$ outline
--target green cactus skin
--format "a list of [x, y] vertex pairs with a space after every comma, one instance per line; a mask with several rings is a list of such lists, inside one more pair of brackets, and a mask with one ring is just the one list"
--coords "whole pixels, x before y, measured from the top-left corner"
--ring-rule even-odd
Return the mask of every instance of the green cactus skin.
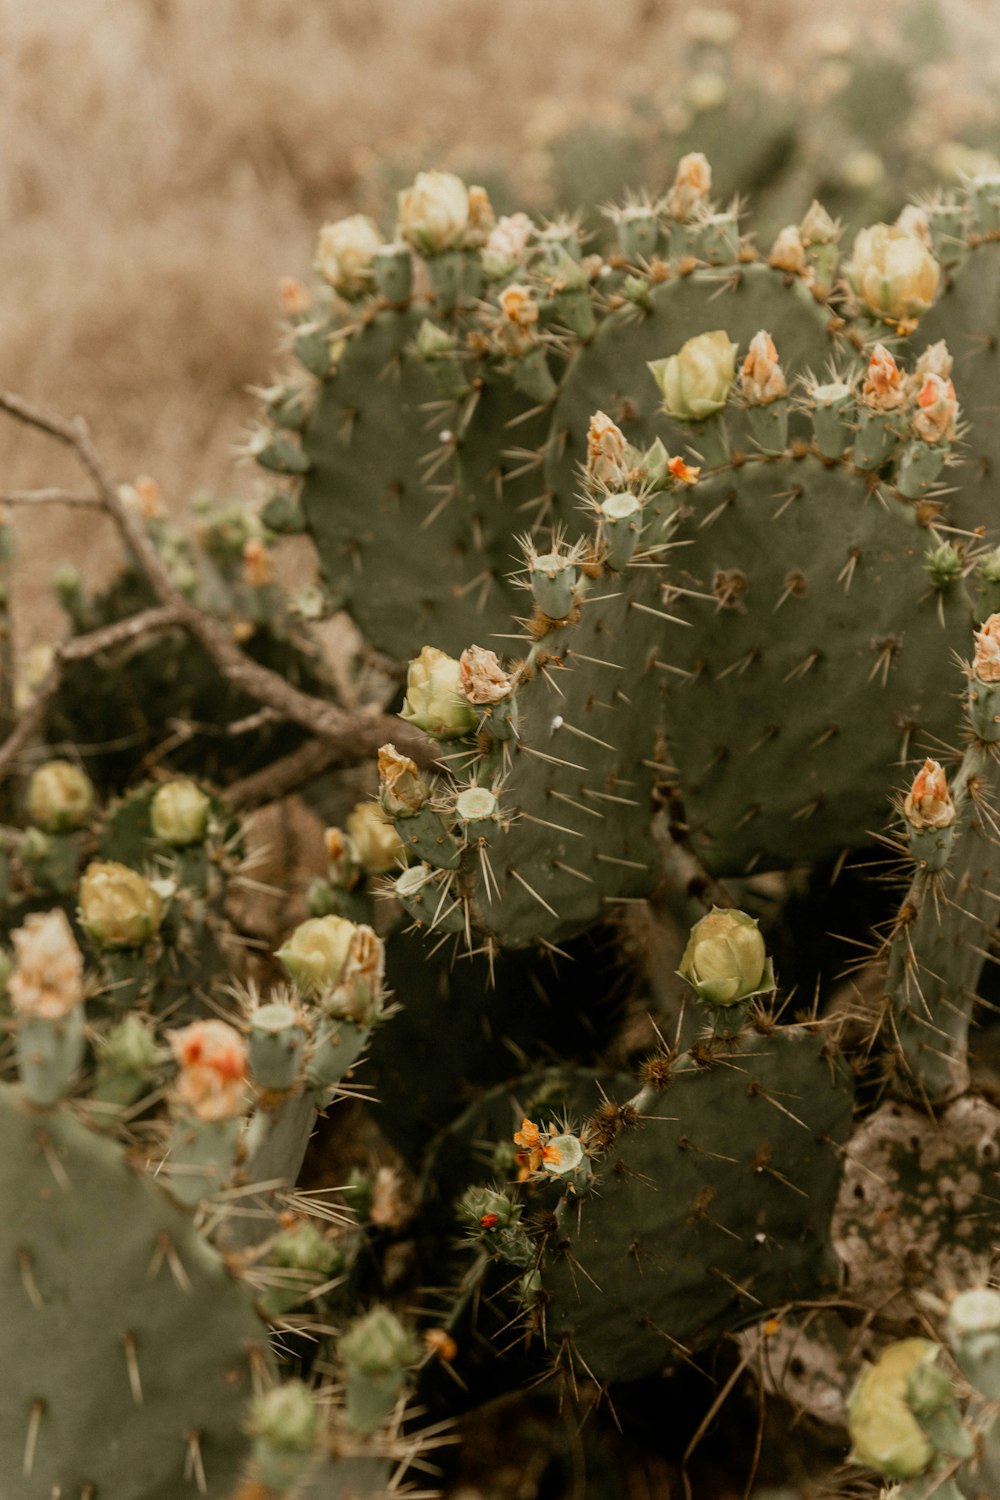
[[546, 1297], [546, 1339], [554, 1354], [563, 1346], [599, 1381], [640, 1378], [658, 1372], [696, 1347], [796, 1296], [796, 1288], [816, 1290], [833, 1274], [826, 1241], [840, 1173], [837, 1148], [849, 1135], [853, 1099], [846, 1075], [820, 1037], [782, 1027], [764, 1036], [748, 1032], [712, 1066], [689, 1054], [679, 1059], [666, 1091], [647, 1089], [633, 1101], [639, 1117], [598, 1164], [598, 1190], [578, 1201], [566, 1200], [557, 1231], [545, 1245], [540, 1266]]
[[242, 1471], [250, 1447], [243, 1429], [245, 1400], [271, 1367], [265, 1328], [253, 1310], [251, 1298], [182, 1212], [110, 1142], [85, 1129], [66, 1110], [32, 1111], [14, 1087], [0, 1087], [0, 1188], [6, 1208], [2, 1233], [5, 1313], [0, 1345], [11, 1379], [0, 1417], [0, 1448], [6, 1493], [14, 1500], [33, 1500], [61, 1487], [62, 1494], [112, 1493], [124, 1500], [176, 1500], [198, 1452], [206, 1476], [205, 1495], [226, 1500]]

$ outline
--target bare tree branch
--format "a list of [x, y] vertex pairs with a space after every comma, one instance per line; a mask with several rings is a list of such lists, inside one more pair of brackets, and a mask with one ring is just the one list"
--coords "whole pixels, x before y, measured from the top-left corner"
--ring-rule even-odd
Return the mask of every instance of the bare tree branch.
[[[299, 724], [327, 746], [332, 760], [353, 763], [364, 759], [388, 739], [424, 766], [436, 759], [436, 745], [420, 732], [375, 708], [349, 712], [324, 699], [299, 691], [275, 672], [256, 663], [239, 648], [226, 624], [193, 605], [175, 586], [140, 517], [123, 502], [118, 485], [98, 451], [86, 422], [80, 416], [70, 421], [38, 407], [11, 392], [0, 392], [0, 409], [72, 448], [95, 484], [99, 506], [110, 516], [127, 548], [134, 557], [163, 607], [171, 613], [172, 620], [202, 645], [224, 678], [282, 718]], [[0, 746], [0, 775], [29, 737], [18, 728], [18, 745], [10, 752]], [[44, 705], [38, 712], [35, 727], [43, 721]]]

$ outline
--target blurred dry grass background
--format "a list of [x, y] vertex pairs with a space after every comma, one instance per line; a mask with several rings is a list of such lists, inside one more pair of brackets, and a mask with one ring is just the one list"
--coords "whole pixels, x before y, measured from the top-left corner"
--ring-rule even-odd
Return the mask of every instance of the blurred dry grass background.
[[[667, 85], [684, 7], [669, 0], [285, 0], [0, 0], [0, 210], [5, 228], [1, 240], [0, 382], [27, 396], [88, 417], [121, 477], [147, 471], [159, 479], [173, 507], [201, 487], [250, 493], [254, 474], [233, 467], [233, 448], [255, 411], [247, 386], [268, 378], [279, 333], [275, 288], [280, 275], [307, 271], [319, 222], [372, 204], [373, 166], [386, 158], [408, 157], [414, 166], [494, 161], [517, 172], [545, 115], [613, 112], [629, 95]], [[37, 605], [52, 566], [66, 555], [91, 570], [112, 565], [113, 551], [101, 530], [51, 511], [18, 519], [21, 546], [15, 593], [33, 604], [31, 629], [36, 638], [54, 627], [55, 613]], [[745, 21], [742, 45], [759, 55], [762, 67], [792, 66], [811, 26], [831, 13], [791, 0], [737, 0]], [[5, 486], [53, 482], [59, 457], [10, 425], [1, 425], [0, 450]], [[995, 0], [963, 0], [977, 21], [997, 19]], [[858, 0], [841, 0], [836, 17], [848, 22], [866, 9]]]

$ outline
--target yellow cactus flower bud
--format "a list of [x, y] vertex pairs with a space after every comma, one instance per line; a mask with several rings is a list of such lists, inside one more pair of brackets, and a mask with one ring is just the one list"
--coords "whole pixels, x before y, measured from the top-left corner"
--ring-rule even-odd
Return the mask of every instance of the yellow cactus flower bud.
[[298, 926], [275, 955], [289, 971], [300, 990], [307, 994], [319, 994], [336, 988], [346, 966], [357, 927], [346, 919], [333, 914], [305, 920]]
[[201, 842], [206, 835], [211, 807], [211, 799], [190, 778], [181, 778], [163, 784], [156, 792], [150, 805], [150, 818], [155, 837], [177, 848]]
[[528, 215], [519, 211], [513, 215], [501, 217], [490, 232], [482, 252], [483, 264], [487, 275], [493, 277], [503, 276], [522, 261], [534, 226]]
[[706, 1002], [716, 1005], [730, 1005], [759, 993], [770, 984], [770, 967], [763, 938], [758, 929], [757, 921], [742, 911], [713, 908], [712, 912], [695, 924], [681, 961], [679, 972]]
[[82, 827], [87, 821], [94, 804], [94, 787], [86, 773], [79, 767], [65, 760], [57, 759], [46, 762], [35, 770], [30, 779], [27, 794], [27, 806], [30, 820], [47, 833], [58, 833]]
[[950, 826], [955, 820], [956, 810], [948, 788], [945, 772], [939, 763], [928, 758], [916, 775], [904, 802], [904, 812], [908, 822], [916, 829], [934, 828], [939, 829]]
[[316, 265], [321, 274], [335, 290], [351, 296], [364, 290], [370, 282], [374, 257], [382, 244], [382, 238], [373, 220], [364, 215], [358, 214], [324, 225], [320, 231], [316, 252]]
[[738, 347], [724, 330], [716, 330], [690, 338], [676, 355], [650, 362], [648, 366], [663, 396], [663, 408], [667, 414], [678, 419], [692, 421], [701, 420], [724, 409], [735, 375], [735, 358]]
[[799, 226], [802, 241], [806, 245], [831, 244], [837, 239], [840, 231], [837, 223], [818, 200], [813, 200]]
[[406, 695], [401, 713], [403, 719], [439, 739], [453, 738], [470, 733], [476, 726], [475, 711], [462, 692], [460, 663], [437, 648], [425, 646], [418, 657], [409, 663]]
[[907, 1380], [922, 1365], [932, 1363], [938, 1354], [937, 1345], [926, 1339], [910, 1338], [889, 1346], [859, 1380], [848, 1402], [848, 1429], [851, 1437], [853, 1461], [872, 1467], [885, 1477], [897, 1479], [913, 1478], [924, 1472], [933, 1457], [933, 1448], [906, 1401]]
[[353, 845], [357, 858], [367, 873], [372, 875], [383, 874], [394, 868], [405, 855], [404, 847], [393, 825], [376, 802], [361, 802], [356, 805], [346, 820], [347, 833]]
[[84, 928], [98, 946], [111, 949], [142, 947], [159, 930], [164, 914], [163, 900], [152, 884], [139, 873], [118, 862], [92, 862], [85, 871], [79, 886], [79, 917]]
[[469, 194], [465, 185], [457, 175], [438, 171], [418, 173], [413, 186], [400, 192], [398, 198], [399, 235], [423, 254], [435, 254], [459, 246], [464, 238], [469, 222]]
[[859, 297], [871, 311], [884, 318], [896, 320], [911, 318], [929, 307], [937, 294], [940, 282], [940, 266], [926, 246], [914, 235], [896, 226], [877, 224], [858, 232], [854, 242], [851, 261], [846, 269], [851, 283]]

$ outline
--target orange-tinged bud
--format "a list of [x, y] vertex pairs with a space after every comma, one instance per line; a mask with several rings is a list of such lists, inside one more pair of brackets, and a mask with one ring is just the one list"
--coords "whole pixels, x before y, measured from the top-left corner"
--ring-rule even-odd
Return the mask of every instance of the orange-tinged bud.
[[916, 775], [904, 802], [904, 812], [908, 822], [916, 829], [934, 828], [939, 829], [949, 827], [955, 820], [956, 810], [949, 791], [944, 770], [939, 763], [928, 758]]

